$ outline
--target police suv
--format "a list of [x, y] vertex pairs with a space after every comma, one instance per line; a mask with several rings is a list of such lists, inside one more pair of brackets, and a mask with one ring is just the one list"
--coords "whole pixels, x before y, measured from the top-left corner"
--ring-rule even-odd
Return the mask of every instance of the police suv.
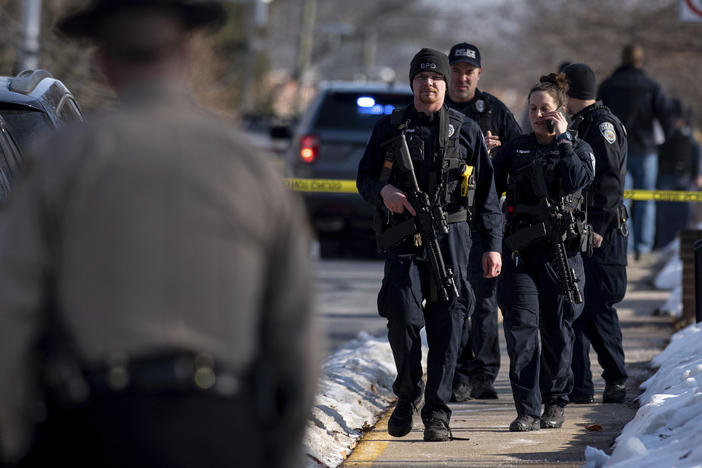
[[413, 100], [410, 87], [382, 83], [328, 82], [321, 84], [317, 94], [303, 115], [296, 129], [292, 143], [285, 156], [286, 172], [294, 187], [301, 190], [313, 229], [321, 245], [323, 256], [327, 253], [334, 254], [338, 247], [355, 243], [367, 247], [375, 245], [372, 229], [373, 207], [364, 201], [355, 190], [355, 182], [358, 165], [375, 124], [380, 117], [392, 113], [393, 109], [407, 105]]

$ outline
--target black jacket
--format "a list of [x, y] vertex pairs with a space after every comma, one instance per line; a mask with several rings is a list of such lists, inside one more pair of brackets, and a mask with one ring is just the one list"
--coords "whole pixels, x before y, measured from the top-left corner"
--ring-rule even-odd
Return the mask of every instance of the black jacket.
[[623, 201], [623, 196], [627, 158], [627, 136], [626, 131], [619, 120], [609, 109], [599, 101], [574, 115], [571, 121], [571, 129], [577, 131], [578, 136], [588, 143], [592, 149], [596, 160], [595, 173], [595, 179], [589, 188], [590, 200], [588, 211], [588, 220], [593, 227], [593, 231], [603, 236], [608, 229], [614, 229], [618, 227], [618, 208]]
[[[573, 194], [582, 190], [590, 184], [594, 177], [594, 158], [591, 147], [581, 139], [576, 139], [574, 143], [565, 143], [557, 144], [555, 139], [548, 145], [540, 145], [536, 140], [535, 135], [531, 133], [517, 138], [500, 147], [499, 151], [493, 158], [496, 188], [501, 193], [506, 192], [510, 176], [518, 180], [535, 159], [540, 158], [546, 161], [556, 163], [553, 172], [562, 193], [548, 193], [552, 197]], [[519, 185], [518, 190], [519, 204], [533, 205], [538, 202], [538, 198], [534, 194], [530, 183], [525, 186]], [[506, 231], [510, 231], [511, 223], [516, 220], [508, 211]], [[554, 184], [548, 184], [548, 190], [552, 192]]]
[[653, 119], [658, 119], [666, 136], [669, 132], [671, 125], [668, 99], [661, 89], [660, 85], [649, 77], [640, 69], [630, 66], [621, 66], [599, 86], [599, 98], [625, 124], [628, 135], [629, 154], [634, 155], [641, 155], [656, 152], [656, 146], [653, 131]]
[[459, 111], [476, 122], [480, 127], [484, 135], [489, 131], [493, 134], [498, 135], [502, 144], [521, 135], [522, 131], [511, 111], [496, 97], [488, 93], [476, 89], [475, 95], [473, 99], [465, 103], [460, 103], [454, 102], [447, 97], [446, 103], [449, 107]]

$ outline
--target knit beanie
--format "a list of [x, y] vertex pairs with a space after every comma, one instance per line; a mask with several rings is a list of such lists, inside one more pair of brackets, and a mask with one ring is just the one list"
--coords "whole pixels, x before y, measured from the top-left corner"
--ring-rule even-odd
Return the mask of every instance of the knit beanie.
[[587, 65], [582, 63], [576, 63], [567, 66], [564, 71], [567, 80], [569, 84], [567, 95], [572, 98], [586, 100], [596, 99], [597, 91], [597, 87], [595, 75], [591, 68]]
[[448, 57], [443, 52], [428, 48], [423, 48], [412, 59], [409, 72], [410, 87], [416, 74], [426, 71], [431, 71], [442, 75], [448, 86], [450, 72]]

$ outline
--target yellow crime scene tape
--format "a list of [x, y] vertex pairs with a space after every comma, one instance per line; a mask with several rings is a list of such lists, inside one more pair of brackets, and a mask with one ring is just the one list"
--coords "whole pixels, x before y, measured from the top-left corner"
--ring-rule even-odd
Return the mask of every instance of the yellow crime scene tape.
[[640, 201], [647, 200], [679, 202], [702, 202], [702, 192], [688, 191], [677, 191], [655, 190], [624, 190], [624, 198]]
[[[284, 180], [291, 190], [303, 192], [324, 192], [347, 193], [357, 193], [356, 180], [314, 179], [288, 178]], [[684, 202], [702, 202], [702, 192], [688, 191], [643, 190], [624, 190], [624, 198], [640, 201], [650, 200], [659, 201]]]
[[357, 193], [356, 182], [355, 180], [343, 180], [321, 179], [310, 179], [288, 178], [285, 181], [287, 185], [291, 190], [304, 192], [326, 192], [349, 193]]

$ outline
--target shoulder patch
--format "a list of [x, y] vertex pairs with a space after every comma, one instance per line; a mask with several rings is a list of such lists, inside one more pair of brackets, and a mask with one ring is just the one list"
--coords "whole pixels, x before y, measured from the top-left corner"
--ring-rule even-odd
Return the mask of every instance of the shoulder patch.
[[454, 128], [453, 124], [449, 124], [448, 129], [448, 137], [454, 136], [453, 135], [455, 131], [455, 126]]
[[613, 123], [608, 122], [602, 122], [599, 126], [599, 130], [608, 143], [613, 144], [616, 142], [616, 134]]

